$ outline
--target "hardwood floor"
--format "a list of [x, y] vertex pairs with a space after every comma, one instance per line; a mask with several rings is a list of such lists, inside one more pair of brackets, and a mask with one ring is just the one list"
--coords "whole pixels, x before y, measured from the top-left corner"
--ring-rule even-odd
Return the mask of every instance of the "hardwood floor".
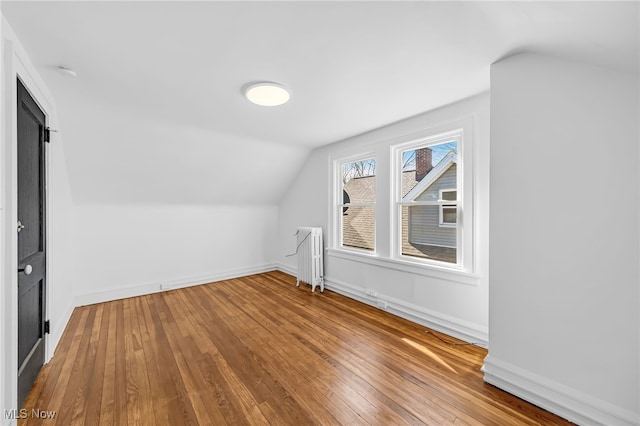
[[[423, 327], [329, 291], [312, 293], [309, 286], [295, 287], [295, 278], [278, 271], [221, 282], [76, 308], [51, 362], [43, 369], [23, 407], [28, 415], [20, 424], [180, 425], [184, 424], [361, 425], [429, 424], [480, 425], [571, 424], [483, 382], [480, 368], [487, 351], [474, 346], [448, 346]], [[55, 413], [54, 419], [36, 419], [31, 409]], [[448, 342], [456, 340], [442, 335]]]

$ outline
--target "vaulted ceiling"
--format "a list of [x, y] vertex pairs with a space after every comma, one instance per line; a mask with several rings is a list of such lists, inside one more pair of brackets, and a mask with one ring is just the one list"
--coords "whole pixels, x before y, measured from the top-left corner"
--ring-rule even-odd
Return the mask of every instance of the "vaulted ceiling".
[[[2, 12], [22, 42], [56, 100], [74, 200], [81, 203], [275, 204], [282, 197], [310, 150], [488, 90], [490, 64], [515, 52], [528, 51], [554, 55], [637, 73], [639, 60], [638, 3], [586, 2], [162, 2], [47, 2], [1, 2]], [[290, 103], [269, 109], [251, 104], [242, 96], [248, 83], [265, 80], [282, 83], [292, 91]], [[57, 66], [68, 66], [77, 72], [76, 79], [58, 73]]]

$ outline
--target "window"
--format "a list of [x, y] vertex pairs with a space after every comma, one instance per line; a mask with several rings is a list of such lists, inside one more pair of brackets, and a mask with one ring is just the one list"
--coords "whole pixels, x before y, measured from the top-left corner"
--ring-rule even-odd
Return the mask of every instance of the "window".
[[445, 203], [448, 201], [457, 201], [457, 189], [441, 189], [440, 194], [439, 201], [443, 204], [440, 204], [439, 211], [439, 227], [455, 227], [457, 224], [457, 208], [456, 204], [450, 203]]
[[[430, 276], [454, 273], [457, 280], [465, 274], [474, 274], [474, 197], [473, 145], [471, 141], [473, 116], [387, 141], [377, 141], [368, 145], [369, 152], [351, 152], [340, 158], [331, 158], [332, 180], [330, 226], [329, 255], [352, 261], [399, 269]], [[351, 150], [357, 146], [344, 147]]]
[[366, 158], [353, 161], [339, 162], [340, 189], [341, 199], [337, 204], [336, 213], [339, 225], [339, 241], [342, 248], [371, 251], [375, 251], [375, 233], [376, 167], [375, 158]]
[[450, 264], [460, 267], [461, 259], [460, 253], [461, 229], [458, 223], [459, 200], [457, 195], [462, 193], [461, 166], [459, 151], [462, 139], [462, 131], [456, 131], [403, 144], [393, 148], [397, 165], [395, 176], [397, 190], [395, 197], [396, 213], [395, 226], [399, 237], [395, 252], [399, 258], [428, 263]]

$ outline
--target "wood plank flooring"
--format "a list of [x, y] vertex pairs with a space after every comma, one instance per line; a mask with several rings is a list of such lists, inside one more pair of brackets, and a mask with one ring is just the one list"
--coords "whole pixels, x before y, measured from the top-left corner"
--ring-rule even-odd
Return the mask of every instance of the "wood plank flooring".
[[[453, 346], [443, 343], [425, 328], [329, 291], [312, 293], [309, 286], [295, 287], [295, 278], [280, 272], [272, 272], [248, 277], [76, 308], [51, 362], [44, 367], [23, 407], [29, 415], [18, 424], [101, 425], [339, 425], [397, 425], [401, 424], [458, 425], [566, 425], [570, 423], [483, 382], [480, 368], [487, 351], [473, 346]], [[36, 419], [31, 409], [56, 413], [53, 419]], [[442, 335], [448, 342], [456, 340]]]

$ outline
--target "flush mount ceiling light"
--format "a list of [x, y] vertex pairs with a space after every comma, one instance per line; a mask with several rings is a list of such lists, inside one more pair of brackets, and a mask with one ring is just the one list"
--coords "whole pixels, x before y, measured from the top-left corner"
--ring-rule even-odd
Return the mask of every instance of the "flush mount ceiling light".
[[245, 95], [249, 101], [255, 104], [263, 106], [276, 106], [284, 104], [289, 100], [290, 96], [289, 92], [281, 84], [270, 82], [262, 82], [253, 84], [246, 88]]

